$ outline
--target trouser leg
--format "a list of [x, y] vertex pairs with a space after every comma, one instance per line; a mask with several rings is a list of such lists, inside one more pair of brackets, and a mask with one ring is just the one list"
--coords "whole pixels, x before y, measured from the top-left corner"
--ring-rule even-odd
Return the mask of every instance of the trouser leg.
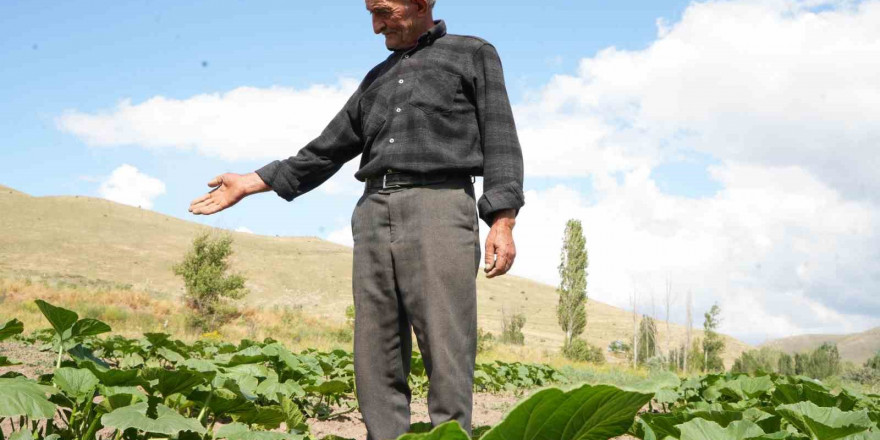
[[479, 234], [473, 188], [470, 183], [411, 188], [390, 194], [390, 209], [392, 232], [392, 253], [397, 286], [418, 341], [429, 379], [428, 408], [432, 424], [436, 425], [455, 419], [467, 432], [471, 433], [472, 397], [474, 366], [476, 351], [476, 276], [480, 260]]
[[407, 317], [395, 285], [391, 248], [391, 228], [387, 194], [372, 193], [364, 195], [359, 201], [352, 215], [352, 230], [354, 239], [353, 290], [355, 313], [354, 361], [358, 403], [368, 432], [368, 440], [393, 439], [406, 432], [410, 425], [410, 405], [411, 393], [407, 383], [411, 356], [411, 333]]

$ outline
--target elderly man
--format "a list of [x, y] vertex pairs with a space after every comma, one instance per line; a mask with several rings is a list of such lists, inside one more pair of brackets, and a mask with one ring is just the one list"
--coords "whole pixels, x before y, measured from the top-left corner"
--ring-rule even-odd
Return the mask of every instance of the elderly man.
[[[193, 201], [189, 210], [195, 214], [212, 214], [233, 205], [249, 194], [273, 190], [288, 202], [322, 184], [352, 158], [362, 155], [356, 178], [365, 183], [365, 190], [353, 212], [351, 223], [354, 240], [353, 293], [356, 314], [354, 350], [357, 396], [370, 439], [395, 438], [409, 429], [411, 392], [407, 384], [412, 349], [411, 328], [416, 335], [430, 381], [428, 408], [433, 425], [455, 419], [470, 433], [476, 340], [476, 279], [480, 257], [478, 216], [491, 227], [485, 247], [485, 273], [490, 278], [505, 274], [514, 262], [515, 250], [512, 231], [518, 210], [524, 205], [522, 157], [498, 56], [493, 46], [478, 38], [446, 34], [445, 22], [433, 20], [434, 0], [366, 0], [375, 33], [384, 35], [386, 47], [394, 53], [372, 70], [322, 134], [289, 159], [273, 162], [249, 175], [224, 174], [208, 182], [215, 190]], [[476, 204], [472, 176], [484, 176], [484, 193]]]

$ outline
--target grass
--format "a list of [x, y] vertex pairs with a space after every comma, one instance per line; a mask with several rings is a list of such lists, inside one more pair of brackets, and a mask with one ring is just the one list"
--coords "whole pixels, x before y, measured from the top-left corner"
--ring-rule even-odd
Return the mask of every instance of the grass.
[[262, 340], [269, 337], [283, 342], [294, 350], [301, 350], [309, 347], [325, 350], [340, 348], [351, 350], [351, 329], [343, 324], [329, 323], [307, 315], [300, 309], [289, 307], [279, 307], [271, 309], [244, 307], [240, 309], [241, 315], [214, 334], [206, 334], [188, 329], [185, 322], [186, 314], [181, 312], [183, 305], [175, 299], [157, 298], [149, 293], [136, 290], [99, 289], [86, 287], [52, 285], [48, 282], [34, 282], [29, 279], [0, 278], [0, 321], [4, 322], [15, 317], [24, 323], [26, 333], [43, 328], [48, 328], [48, 324], [34, 302], [37, 298], [74, 311], [81, 317], [95, 318], [105, 322], [113, 328], [113, 333], [129, 337], [138, 337], [147, 332], [160, 332], [169, 333], [175, 338], [190, 342], [200, 338], [215, 338], [233, 341], [244, 339]]
[[[172, 273], [171, 266], [182, 258], [192, 240], [205, 226], [150, 211], [89, 197], [34, 197], [0, 186], [0, 228], [0, 276], [13, 277], [48, 273], [58, 287], [94, 288], [111, 290], [149, 292], [158, 298], [173, 299], [181, 295], [184, 283]], [[231, 266], [247, 278], [250, 291], [246, 304], [254, 308], [292, 308], [323, 322], [344, 324], [346, 307], [352, 303], [351, 288], [352, 249], [312, 237], [272, 237], [229, 232], [234, 238]], [[524, 332], [526, 345], [556, 351], [562, 346], [563, 334], [559, 328], [555, 312], [557, 297], [554, 287], [510, 275], [490, 280], [481, 273], [478, 278], [477, 306], [479, 326], [498, 335], [501, 328], [501, 311], [522, 312], [526, 318]], [[592, 300], [587, 305], [588, 321], [586, 338], [589, 343], [603, 348], [615, 340], [628, 340], [632, 335], [632, 315], [624, 310]], [[750, 346], [728, 337], [725, 361], [729, 364]], [[676, 345], [684, 339], [684, 326], [671, 325], [671, 340]], [[658, 321], [658, 340], [666, 342], [666, 325]], [[694, 337], [701, 337], [701, 331], [695, 330]], [[222, 225], [231, 228], [239, 225]]]

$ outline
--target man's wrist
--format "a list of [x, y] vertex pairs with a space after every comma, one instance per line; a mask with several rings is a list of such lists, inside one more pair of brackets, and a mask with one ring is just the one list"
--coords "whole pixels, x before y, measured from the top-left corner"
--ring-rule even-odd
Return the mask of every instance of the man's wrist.
[[243, 176], [244, 188], [245, 196], [258, 193], [266, 192], [271, 190], [271, 187], [265, 183], [262, 179], [256, 172], [252, 172]]
[[515, 225], [516, 209], [505, 209], [495, 212], [493, 218], [492, 227], [499, 226], [503, 226], [512, 229]]

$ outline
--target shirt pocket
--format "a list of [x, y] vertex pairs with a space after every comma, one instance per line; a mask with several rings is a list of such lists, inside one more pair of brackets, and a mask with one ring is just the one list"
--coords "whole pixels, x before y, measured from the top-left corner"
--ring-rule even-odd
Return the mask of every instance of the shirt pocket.
[[439, 70], [434, 70], [419, 74], [410, 100], [410, 104], [427, 114], [442, 113], [451, 111], [453, 102], [459, 90], [460, 84], [460, 76], [456, 74]]

